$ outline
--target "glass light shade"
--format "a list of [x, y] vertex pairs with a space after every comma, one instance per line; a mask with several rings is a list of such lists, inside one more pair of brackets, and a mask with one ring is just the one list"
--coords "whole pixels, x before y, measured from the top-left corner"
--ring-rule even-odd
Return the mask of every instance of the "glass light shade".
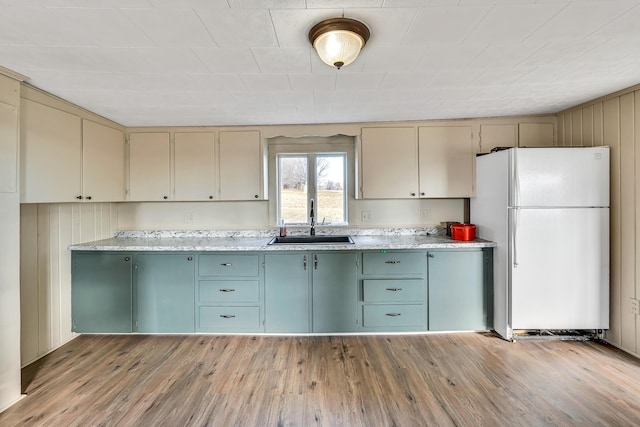
[[356, 59], [365, 43], [365, 40], [359, 35], [351, 31], [345, 30], [333, 30], [319, 35], [314, 41], [313, 45], [322, 61], [331, 66], [334, 66], [339, 69], [343, 66], [348, 65]]

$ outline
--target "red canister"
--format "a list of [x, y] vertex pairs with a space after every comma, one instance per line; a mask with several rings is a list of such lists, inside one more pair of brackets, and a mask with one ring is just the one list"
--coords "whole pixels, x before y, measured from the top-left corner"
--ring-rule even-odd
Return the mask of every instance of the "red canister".
[[475, 239], [476, 231], [476, 226], [473, 224], [451, 224], [451, 234], [453, 240], [467, 241], [471, 241]]

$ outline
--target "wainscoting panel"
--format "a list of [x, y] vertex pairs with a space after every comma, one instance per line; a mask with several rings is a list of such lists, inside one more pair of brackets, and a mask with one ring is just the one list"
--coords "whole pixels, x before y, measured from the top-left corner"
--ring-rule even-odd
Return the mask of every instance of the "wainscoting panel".
[[23, 366], [28, 364], [74, 338], [75, 334], [71, 333], [71, 254], [67, 247], [72, 244], [112, 237], [117, 228], [117, 210], [115, 204], [105, 203], [65, 203], [61, 204], [21, 204], [21, 362]]

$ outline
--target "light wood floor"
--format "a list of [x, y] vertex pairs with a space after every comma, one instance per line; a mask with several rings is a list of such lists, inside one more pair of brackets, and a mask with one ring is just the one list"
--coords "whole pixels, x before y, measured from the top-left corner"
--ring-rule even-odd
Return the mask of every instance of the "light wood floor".
[[640, 361], [606, 345], [590, 342], [530, 341], [506, 342], [487, 333], [393, 336], [287, 337], [273, 336], [81, 336], [23, 370], [24, 391], [28, 396], [0, 415], [0, 426], [208, 426], [509, 426], [631, 426], [640, 424]]

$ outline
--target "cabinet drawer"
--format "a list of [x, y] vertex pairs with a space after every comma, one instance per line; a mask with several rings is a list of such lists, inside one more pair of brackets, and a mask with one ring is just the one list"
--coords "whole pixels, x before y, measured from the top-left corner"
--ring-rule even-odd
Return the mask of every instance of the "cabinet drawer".
[[395, 275], [402, 274], [425, 274], [426, 270], [426, 252], [365, 252], [363, 255], [363, 274], [387, 275], [391, 274]]
[[260, 307], [256, 306], [237, 306], [233, 307], [217, 306], [200, 306], [198, 314], [199, 318], [198, 321], [200, 329], [233, 331], [260, 330]]
[[363, 327], [418, 327], [424, 325], [426, 317], [425, 305], [421, 304], [403, 305], [397, 304], [387, 304], [383, 305], [363, 305]]
[[422, 302], [424, 298], [425, 292], [424, 279], [372, 279], [370, 280], [363, 280], [363, 300], [366, 302]]
[[220, 302], [224, 303], [251, 302], [259, 302], [259, 281], [252, 280], [248, 281], [237, 281], [199, 281], [198, 294], [200, 302]]
[[258, 255], [228, 254], [206, 254], [199, 256], [199, 266], [198, 268], [199, 276], [245, 277], [254, 277], [259, 275], [259, 259]]

